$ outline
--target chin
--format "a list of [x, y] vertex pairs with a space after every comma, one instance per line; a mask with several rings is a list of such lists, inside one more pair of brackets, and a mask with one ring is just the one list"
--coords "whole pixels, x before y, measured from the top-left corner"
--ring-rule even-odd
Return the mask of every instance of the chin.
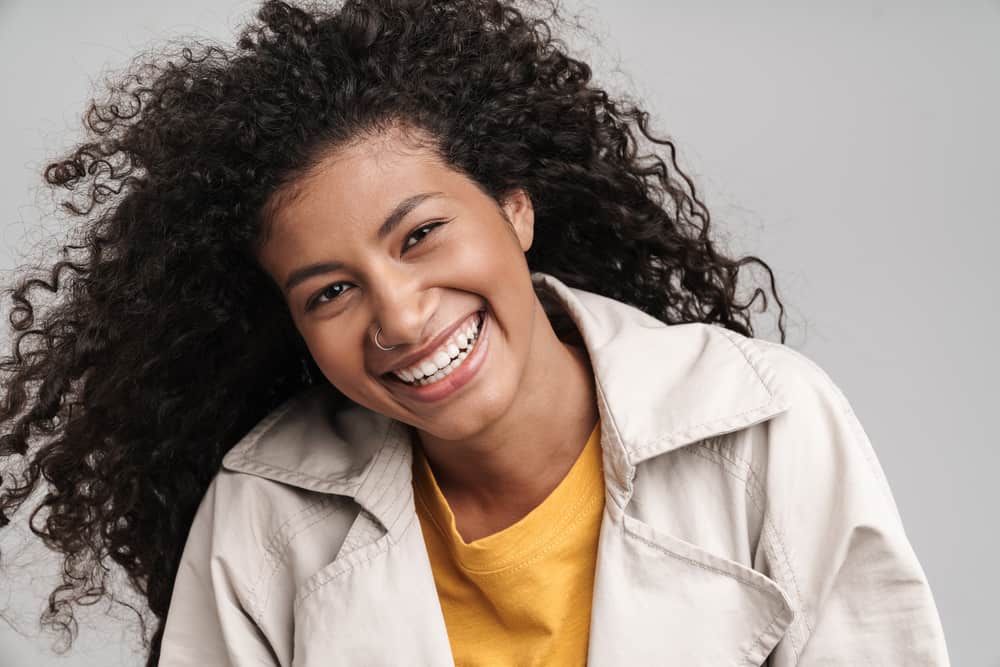
[[[423, 424], [413, 424], [416, 428], [440, 440], [459, 442], [472, 439], [486, 430], [501, 417], [504, 411], [495, 405], [488, 405], [475, 410], [467, 408], [456, 408], [454, 412], [450, 410], [444, 411], [438, 419], [422, 420]], [[463, 414], [456, 415], [456, 411]]]

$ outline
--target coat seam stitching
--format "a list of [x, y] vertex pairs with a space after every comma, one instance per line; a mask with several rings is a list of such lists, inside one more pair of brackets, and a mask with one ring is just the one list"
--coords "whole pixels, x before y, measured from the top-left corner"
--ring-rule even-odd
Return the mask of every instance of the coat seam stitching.
[[394, 448], [389, 459], [385, 464], [385, 473], [378, 483], [382, 483], [390, 468], [392, 469], [392, 479], [384, 485], [382, 493], [374, 504], [383, 509], [385, 516], [385, 527], [390, 533], [402, 512], [400, 507], [397, 511], [396, 506], [406, 495], [407, 489], [401, 486], [396, 493], [389, 498], [388, 495], [392, 489], [396, 488], [396, 483], [406, 467], [400, 459], [404, 458], [403, 448]]
[[262, 583], [267, 577], [268, 571], [273, 568], [273, 561], [277, 559], [276, 551], [280, 548], [275, 544], [282, 532], [312, 510], [319, 501], [315, 501], [298, 510], [278, 526], [266, 539], [263, 547], [264, 563], [258, 574], [254, 579], [253, 584], [249, 586], [248, 592], [253, 600], [253, 608], [251, 612], [252, 617], [259, 623], [262, 616], [263, 606], [258, 603], [258, 592]]
[[[718, 331], [722, 333], [724, 338], [739, 351], [748, 365], [750, 366], [761, 385], [770, 397], [774, 396], [758, 370], [757, 365], [751, 360], [747, 349], [748, 345], [745, 341], [749, 339], [742, 339], [741, 344], [731, 338], [732, 333], [727, 329], [718, 327], [713, 327]], [[756, 355], [759, 362], [761, 359], [760, 355]]]
[[[768, 495], [764, 492], [758, 476], [749, 462], [734, 456], [728, 456], [722, 450], [725, 446], [721, 438], [717, 439], [719, 446], [713, 450], [718, 456], [738, 468], [745, 470], [747, 479], [737, 478], [744, 482], [746, 493], [761, 513], [762, 519], [771, 529], [770, 531], [780, 548], [780, 553], [793, 584], [798, 607], [804, 611], [801, 591], [789, 558], [787, 549], [776, 526], [765, 511], [764, 505]], [[803, 620], [810, 633], [812, 632], [812, 627], [808, 620], [806, 613]], [[723, 469], [726, 470], [726, 466], [722, 465]]]
[[[285, 521], [268, 539], [264, 548], [265, 558], [265, 565], [249, 592], [254, 602], [254, 609], [252, 615], [259, 625], [263, 623], [263, 614], [270, 601], [271, 595], [268, 585], [287, 558], [288, 548], [297, 536], [331, 514], [336, 510], [335, 504], [324, 497], [307, 506]], [[286, 539], [280, 540], [283, 532], [287, 530], [292, 531], [292, 525], [295, 525], [293, 532], [289, 532]], [[259, 598], [259, 590], [265, 591], [263, 599]], [[296, 525], [299, 521], [303, 521], [301, 525]]]
[[[737, 457], [728, 457], [722, 450], [726, 445], [721, 438], [715, 438], [710, 451], [721, 459], [746, 473], [746, 478], [739, 476], [724, 463], [720, 464], [704, 451], [710, 447], [708, 442], [696, 448], [692, 449], [692, 453], [712, 463], [719, 465], [725, 473], [733, 477], [744, 484], [744, 492], [761, 516], [764, 534], [770, 533], [780, 548], [777, 549], [765, 539], [764, 547], [782, 560], [794, 587], [796, 608], [803, 609], [800, 589], [787, 555], [787, 551], [776, 528], [765, 510], [766, 493], [761, 492], [758, 479], [749, 463]], [[788, 639], [797, 660], [800, 651], [793, 632]], [[805, 614], [802, 620], [810, 632], [812, 632]]]
[[309, 588], [294, 605], [295, 609], [300, 608], [302, 604], [318, 591], [322, 588], [339, 578], [352, 571], [358, 566], [370, 562], [388, 549], [388, 542], [391, 541], [391, 535], [387, 532], [380, 540], [384, 538], [388, 538], [386, 542], [381, 543], [377, 540], [373, 545], [378, 545], [378, 549], [373, 549], [373, 553], [369, 554], [363, 558], [349, 564], [345, 564], [344, 568], [337, 572], [323, 576], [320, 580], [313, 582]]
[[746, 578], [730, 572], [714, 567], [679, 554], [656, 543], [649, 540], [630, 528], [624, 524], [624, 530], [635, 539], [671, 557], [682, 561], [699, 568], [733, 579], [765, 594], [769, 596], [774, 593], [768, 589]]
[[[676, 430], [660, 438], [646, 441], [634, 448], [636, 453], [642, 455], [647, 450], [659, 446], [668, 441], [677, 440], [695, 430], [714, 424], [740, 418], [752, 413], [761, 411], [764, 406], [757, 406], [735, 414], [714, 418], [685, 427], [680, 430]], [[711, 439], [714, 435], [702, 437], [701, 440]], [[698, 443], [695, 439], [691, 444]]]
[[[748, 652], [745, 662], [748, 666], [753, 667], [757, 664], [753, 654], [758, 647], [762, 649], [764, 646], [764, 637], [771, 633], [773, 628], [780, 622], [780, 614], [776, 614], [770, 624], [759, 634]], [[797, 662], [798, 656], [796, 653], [795, 659]], [[766, 661], [768, 656], [763, 656]]]
[[[387, 465], [369, 465], [365, 475], [360, 481], [358, 485], [358, 489], [364, 488], [371, 478], [371, 484], [377, 488], [380, 486], [387, 473]], [[379, 464], [379, 459], [383, 457], [391, 432], [392, 424], [390, 421], [387, 427], [381, 438], [381, 442], [372, 459], [372, 464]], [[379, 496], [372, 498], [372, 502], [373, 506], [378, 504], [387, 491], [384, 487], [382, 492]], [[372, 478], [377, 468], [379, 474], [377, 478]], [[392, 458], [390, 457], [387, 463], [391, 462]]]
[[[802, 622], [810, 636], [814, 630], [804, 604], [800, 586], [790, 559], [789, 552], [781, 533], [772, 520], [769, 512], [764, 512], [762, 507], [762, 518], [768, 528], [767, 532], [771, 535], [776, 543], [776, 550], [780, 555], [793, 586], [796, 599], [796, 607], [802, 611]], [[751, 481], [747, 486], [748, 494], [755, 493], [762, 488], [757, 475], [752, 466], [748, 465], [747, 471]], [[791, 642], [797, 660], [800, 653], [800, 648], [792, 635]], [[760, 491], [761, 495], [766, 503], [766, 493]], [[774, 545], [768, 545], [774, 549]]]
[[[335, 492], [321, 487], [330, 486], [330, 480], [306, 474], [294, 469], [269, 463], [262, 463], [248, 457], [241, 457], [240, 461], [246, 465], [238, 470], [232, 470], [232, 472], [242, 474], [264, 474], [268, 472], [275, 471], [288, 479], [283, 480], [279, 479], [273, 481], [292, 483], [300, 482], [309, 486], [302, 487], [307, 490], [330, 495], [349, 495], [355, 493], [360, 484], [356, 482], [344, 485]], [[265, 476], [264, 479], [271, 479]]]
[[[320, 580], [314, 581], [309, 588], [293, 605], [296, 610], [318, 591], [329, 584], [355, 570], [358, 566], [369, 563], [387, 551], [390, 546], [398, 544], [390, 532], [386, 532], [383, 536], [370, 544], [379, 546], [372, 553], [352, 563], [346, 563], [340, 571], [323, 576]], [[413, 523], [415, 514], [401, 530], [401, 536], [409, 530]], [[386, 540], [380, 543], [382, 539]]]

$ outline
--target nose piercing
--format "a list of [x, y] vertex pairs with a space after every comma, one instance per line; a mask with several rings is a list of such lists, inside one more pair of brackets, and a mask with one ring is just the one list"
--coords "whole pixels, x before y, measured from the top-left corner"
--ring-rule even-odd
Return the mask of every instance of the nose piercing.
[[374, 336], [374, 341], [377, 347], [382, 350], [385, 351], [391, 350], [398, 346], [395, 345], [386, 347], [379, 343], [379, 335], [383, 328], [379, 327]]

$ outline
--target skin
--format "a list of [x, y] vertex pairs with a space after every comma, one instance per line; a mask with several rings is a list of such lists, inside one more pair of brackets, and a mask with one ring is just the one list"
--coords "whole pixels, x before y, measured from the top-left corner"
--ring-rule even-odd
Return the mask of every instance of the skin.
[[[532, 287], [525, 255], [533, 239], [534, 213], [529, 196], [521, 189], [508, 194], [501, 206], [464, 175], [448, 167], [424, 144], [394, 128], [331, 151], [317, 166], [276, 197], [271, 235], [259, 251], [258, 261], [284, 293], [293, 321], [320, 369], [331, 384], [359, 404], [412, 426], [466, 542], [510, 526], [539, 504], [555, 488], [578, 457], [598, 417], [593, 376], [585, 350], [558, 339]], [[384, 373], [446, 329], [482, 307], [488, 311], [489, 342], [485, 361], [473, 380], [449, 397], [427, 404], [404, 394]], [[442, 193], [419, 203], [386, 238], [379, 240], [375, 233], [391, 210], [410, 195], [428, 192]], [[319, 262], [341, 262], [341, 268], [310, 277], [285, 293], [286, 280], [296, 269]], [[374, 345], [373, 336], [381, 325], [380, 342], [397, 347], [385, 352]], [[315, 297], [320, 300], [311, 311], [306, 304]], [[428, 229], [423, 226], [439, 221], [447, 223]]]

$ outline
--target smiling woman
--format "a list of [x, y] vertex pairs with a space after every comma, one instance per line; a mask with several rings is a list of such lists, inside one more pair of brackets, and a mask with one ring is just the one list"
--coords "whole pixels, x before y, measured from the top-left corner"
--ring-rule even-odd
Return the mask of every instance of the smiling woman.
[[[934, 602], [873, 450], [843, 394], [813, 362], [783, 345], [754, 338], [749, 302], [736, 298], [740, 269], [761, 259], [727, 257], [714, 245], [706, 209], [673, 159], [673, 144], [650, 131], [645, 111], [610, 97], [552, 33], [557, 7], [490, 0], [350, 0], [337, 7], [307, 9], [270, 0], [231, 50], [195, 46], [137, 63], [105, 101], [87, 110], [88, 139], [44, 171], [49, 184], [72, 191], [65, 207], [79, 217], [78, 240], [49, 270], [22, 276], [12, 289], [14, 350], [4, 361], [2, 521], [9, 522], [39, 486], [45, 497], [27, 516], [36, 534], [65, 555], [64, 577], [42, 619], [73, 634], [73, 606], [109, 596], [109, 564], [121, 567], [149, 605], [148, 665], [842, 664], [945, 664], [947, 656]], [[39, 295], [59, 297], [43, 310]], [[640, 156], [640, 139], [657, 149]]]

